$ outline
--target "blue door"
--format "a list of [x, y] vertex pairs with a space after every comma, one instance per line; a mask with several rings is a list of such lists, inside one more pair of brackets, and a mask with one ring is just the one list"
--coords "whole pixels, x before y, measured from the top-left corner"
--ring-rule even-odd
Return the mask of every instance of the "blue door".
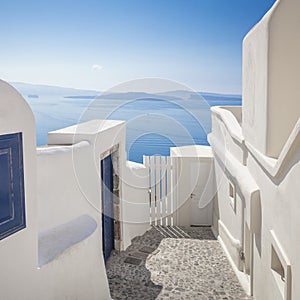
[[25, 216], [24, 180], [23, 167], [22, 133], [16, 133], [12, 134], [0, 135], [0, 240], [26, 227]]
[[114, 216], [113, 193], [113, 171], [112, 158], [110, 154], [108, 157], [104, 158], [101, 162], [101, 169], [102, 191], [102, 233], [103, 251], [105, 262], [107, 261], [111, 253], [114, 248]]

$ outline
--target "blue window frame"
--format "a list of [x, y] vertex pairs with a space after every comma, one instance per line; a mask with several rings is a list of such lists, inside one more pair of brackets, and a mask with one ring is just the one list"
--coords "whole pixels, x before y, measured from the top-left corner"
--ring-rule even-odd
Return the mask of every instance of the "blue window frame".
[[15, 134], [0, 135], [0, 240], [26, 227], [25, 212], [24, 185], [23, 160], [22, 133], [13, 133]]

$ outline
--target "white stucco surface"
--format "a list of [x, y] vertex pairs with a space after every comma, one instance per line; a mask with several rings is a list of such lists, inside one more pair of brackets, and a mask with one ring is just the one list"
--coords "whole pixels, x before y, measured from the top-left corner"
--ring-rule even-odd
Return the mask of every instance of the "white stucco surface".
[[[115, 144], [119, 145], [121, 160], [125, 157], [124, 143], [125, 137], [124, 126], [118, 122], [119, 127], [113, 129], [109, 126], [116, 123], [108, 123], [104, 131], [100, 131], [92, 135], [90, 130], [87, 135], [90, 139], [79, 141], [75, 144], [65, 142], [58, 132], [54, 136], [66, 146], [57, 145], [41, 147], [36, 150], [35, 135], [35, 124], [33, 115], [25, 100], [9, 85], [0, 81], [0, 95], [1, 107], [0, 112], [1, 134], [23, 132], [25, 198], [26, 212], [26, 228], [0, 241], [0, 254], [1, 264], [0, 279], [6, 284], [1, 286], [1, 294], [6, 300], [29, 299], [110, 299], [110, 296], [102, 252], [101, 192], [99, 176], [100, 168], [100, 155]], [[122, 131], [119, 136], [114, 133]], [[122, 165], [118, 171], [122, 173]], [[82, 138], [85, 132], [81, 131]]]
[[32, 293], [39, 279], [38, 277], [37, 266], [38, 259], [37, 234], [38, 230], [37, 225], [36, 169], [36, 162], [35, 149], [36, 145], [35, 134], [35, 122], [33, 114], [31, 110], [26, 102], [17, 91], [8, 84], [0, 80], [0, 134], [5, 134], [22, 132], [23, 138], [24, 187], [25, 193], [26, 224], [26, 228], [0, 241], [0, 261], [1, 267], [0, 272], [1, 290], [1, 296], [8, 300], [23, 299], [32, 299]]
[[[282, 0], [277, 2], [261, 21], [245, 38], [243, 48], [243, 93], [242, 122], [239, 122], [239, 115], [229, 110], [224, 115], [224, 107], [212, 108], [212, 131], [209, 138], [215, 157], [215, 174], [217, 189], [213, 212], [213, 227], [226, 251], [239, 272], [249, 276], [249, 290], [256, 300], [291, 299], [295, 300], [300, 298], [300, 290], [297, 283], [300, 279], [299, 250], [300, 252], [299, 227], [300, 164], [299, 123], [300, 114], [299, 97], [299, 57], [295, 52], [299, 53], [300, 1]], [[230, 185], [234, 187], [235, 201], [235, 210], [232, 205]], [[238, 143], [232, 144], [236, 138], [236, 132], [242, 132]]]
[[174, 204], [175, 211], [174, 216], [176, 225], [212, 225], [212, 205], [215, 192], [214, 183], [213, 157], [211, 147], [195, 145], [194, 146], [174, 147], [170, 149], [173, 172], [172, 185], [172, 197]]
[[[37, 191], [39, 202], [39, 212], [38, 216], [39, 222], [39, 231], [43, 231], [60, 225], [72, 220], [77, 217], [85, 213], [88, 214], [98, 215], [97, 210], [100, 211], [99, 195], [100, 191], [100, 187], [99, 177], [93, 163], [93, 154], [89, 142], [81, 142], [71, 146], [42, 147], [37, 150], [37, 158], [38, 164], [37, 168], [38, 174], [37, 183], [38, 181]], [[75, 164], [79, 167], [80, 160], [86, 160], [81, 165], [80, 172], [90, 175], [85, 182], [79, 181], [77, 174], [74, 169]], [[86, 194], [82, 189], [85, 188]]]
[[263, 154], [274, 158], [278, 157], [290, 134], [299, 118], [300, 103], [296, 99], [300, 97], [299, 90], [300, 64], [299, 56], [300, 46], [300, 20], [299, 16], [300, 4], [298, 0], [278, 0], [257, 26], [252, 29], [244, 39], [243, 52], [243, 131], [248, 142], [256, 148]]
[[210, 159], [209, 160], [213, 158], [213, 154], [211, 148], [211, 147], [196, 145], [191, 146], [173, 147], [172, 147], [171, 151], [173, 156], [180, 157], [190, 158], [201, 157], [202, 160], [206, 159]]
[[97, 223], [94, 219], [87, 215], [82, 215], [73, 220], [69, 222], [53, 228], [43, 231], [39, 233], [38, 241], [39, 247], [39, 267], [40, 267], [50, 262], [64, 252], [65, 250], [82, 241], [92, 234], [97, 228]]
[[[77, 143], [75, 142], [84, 138], [97, 136], [100, 133], [107, 131], [111, 132], [114, 127], [124, 124], [124, 121], [110, 120], [92, 120], [87, 122], [86, 122], [53, 131], [48, 133], [48, 144], [72, 144]], [[111, 135], [111, 139], [115, 138]]]
[[148, 185], [149, 183], [148, 174], [149, 170], [143, 165], [135, 162], [127, 161], [126, 166], [124, 173], [123, 180], [123, 186], [124, 190], [123, 199], [123, 210], [124, 242], [124, 246], [125, 250], [131, 243], [131, 240], [136, 236], [142, 235], [144, 233], [150, 228], [149, 203]]
[[[100, 169], [101, 156], [118, 146], [119, 168], [115, 172], [122, 178], [123, 163], [125, 165], [125, 129], [124, 122], [95, 120], [85, 124], [81, 124], [49, 133], [49, 146], [38, 148], [38, 181], [39, 219], [40, 241], [44, 251], [40, 257], [43, 262], [48, 264], [42, 266], [41, 271], [53, 274], [62, 272], [70, 281], [78, 282], [76, 276], [67, 276], [70, 271], [65, 264], [74, 259], [73, 264], [77, 265], [82, 275], [86, 272], [94, 279], [90, 282], [82, 279], [81, 290], [72, 290], [73, 297], [84, 297], [84, 290], [87, 298], [109, 299], [109, 292], [102, 250], [102, 209], [101, 205], [102, 199]], [[48, 246], [52, 238], [64, 240], [56, 245]], [[114, 216], [122, 221], [122, 207], [120, 207], [120, 216]], [[89, 222], [86, 217], [82, 219], [82, 214], [89, 215]], [[119, 196], [122, 196], [122, 183]], [[82, 229], [76, 230], [79, 223]], [[124, 243], [124, 239], [120, 241], [122, 247]], [[59, 271], [65, 265], [65, 271]]]

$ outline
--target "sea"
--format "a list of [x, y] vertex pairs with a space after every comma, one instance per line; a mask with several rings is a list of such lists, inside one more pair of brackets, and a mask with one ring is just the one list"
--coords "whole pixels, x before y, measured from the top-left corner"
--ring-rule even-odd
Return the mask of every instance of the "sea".
[[211, 130], [211, 118], [210, 107], [215, 106], [232, 106], [241, 105], [242, 100], [240, 95], [228, 95], [205, 93], [177, 92], [158, 94], [136, 93], [113, 94], [101, 96], [89, 95], [43, 94], [23, 95], [35, 115], [37, 144], [39, 146], [47, 144], [47, 136], [48, 132], [93, 119], [101, 119], [122, 120], [126, 121], [126, 143], [127, 159], [136, 162], [142, 162], [144, 155], [161, 155], [166, 156], [170, 154], [170, 147], [190, 145], [208, 145], [207, 135]]

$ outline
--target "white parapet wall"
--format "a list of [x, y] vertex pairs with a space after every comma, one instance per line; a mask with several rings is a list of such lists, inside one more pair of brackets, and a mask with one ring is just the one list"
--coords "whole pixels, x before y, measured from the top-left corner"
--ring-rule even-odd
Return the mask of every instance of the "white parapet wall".
[[[12, 148], [14, 152], [12, 158], [16, 157], [22, 163], [17, 169], [21, 187], [18, 193], [22, 196], [24, 191], [24, 207], [21, 201], [18, 210], [24, 211], [25, 217], [20, 228], [5, 232], [6, 224], [1, 228], [0, 255], [1, 269], [0, 273], [1, 283], [1, 297], [6, 300], [43, 299], [110, 299], [110, 295], [103, 256], [102, 233], [101, 180], [101, 159], [112, 152], [116, 154], [114, 163], [116, 167], [113, 176], [122, 178], [125, 165], [125, 123], [120, 121], [93, 121], [50, 133], [48, 145], [36, 149], [34, 117], [31, 110], [24, 99], [7, 83], [0, 81], [0, 93], [1, 153], [2, 165], [7, 159], [11, 145], [10, 138], [16, 134], [19, 138], [19, 154]], [[118, 240], [120, 248], [124, 245], [123, 224], [119, 225]], [[124, 191], [119, 179], [116, 191], [121, 199]], [[122, 222], [122, 201], [118, 208], [117, 222]], [[10, 198], [1, 200], [8, 202]]]
[[[100, 208], [100, 183], [99, 176], [93, 162], [94, 150], [88, 141], [69, 146], [50, 146], [38, 148], [37, 153], [37, 181], [38, 215], [39, 275], [41, 282], [41, 290], [49, 290], [43, 299], [63, 299], [64, 295], [68, 295], [72, 298], [83, 299], [87, 297], [91, 299], [110, 299], [102, 250], [102, 228]], [[87, 178], [85, 182], [80, 181], [83, 177]], [[83, 276], [90, 279], [83, 281]], [[90, 192], [84, 193], [84, 188]], [[79, 171], [81, 175], [77, 176]]]
[[[67, 292], [72, 298], [85, 299], [109, 299], [109, 292], [103, 256], [102, 233], [102, 197], [101, 160], [110, 154], [114, 155], [114, 177], [123, 179], [123, 170], [125, 162], [125, 123], [121, 121], [103, 120], [95, 120], [48, 133], [48, 146], [38, 148], [38, 184], [39, 212], [40, 244], [46, 247], [50, 245], [49, 251], [54, 251], [58, 253], [57, 257], [40, 268], [42, 272], [45, 268], [45, 277], [55, 281], [56, 274], [61, 274], [64, 279], [60, 280], [65, 289], [70, 288]], [[118, 201], [118, 205], [114, 212], [115, 222], [119, 222], [116, 244], [119, 248], [123, 248], [122, 203]], [[56, 247], [44, 241], [47, 237], [52, 240], [54, 236], [60, 240]], [[118, 179], [118, 197], [122, 197], [123, 189], [122, 184]], [[62, 289], [55, 292], [55, 288], [52, 293], [62, 294]], [[66, 242], [70, 243], [69, 248], [64, 249]], [[86, 228], [79, 230], [74, 230], [78, 226]], [[116, 239], [116, 231], [112, 238]], [[47, 252], [40, 246], [41, 251]], [[69, 266], [63, 261], [70, 262]], [[74, 272], [77, 266], [78, 271]]]
[[149, 170], [142, 164], [136, 163], [131, 161], [127, 161], [126, 166], [122, 180], [123, 190], [123, 222], [124, 244], [125, 249], [131, 244], [131, 240], [135, 237], [143, 234], [150, 228], [149, 197]]
[[174, 214], [174, 224], [183, 226], [198, 225], [212, 225], [212, 205], [215, 194], [213, 157], [211, 149], [209, 146], [203, 146], [195, 145], [193, 146], [175, 147], [171, 148], [170, 155], [171, 153], [172, 171], [173, 175], [171, 188]]
[[47, 146], [37, 148], [37, 170], [38, 174], [37, 181], [38, 209], [39, 231], [44, 231], [72, 220], [80, 215], [88, 212], [94, 215], [99, 211], [98, 199], [93, 201], [94, 198], [90, 196], [86, 198], [84, 193], [81, 191], [83, 183], [79, 182], [77, 174], [74, 169], [75, 164], [78, 164], [78, 159], [86, 159], [82, 166], [81, 172], [88, 174], [89, 180], [84, 184], [89, 184], [91, 191], [96, 190], [96, 194], [100, 193], [98, 179], [98, 174], [94, 168], [92, 160], [93, 156], [92, 148], [88, 141], [83, 141], [74, 145], [66, 146]]
[[299, 82], [300, 74], [300, 62], [299, 58], [300, 46], [300, 18], [299, 14], [300, 8], [300, 2], [297, 0], [278, 0], [270, 11], [265, 16], [248, 34], [244, 40], [243, 49], [243, 130], [246, 140], [259, 150], [261, 153], [277, 159], [299, 117], [300, 102], [297, 100], [300, 96]]
[[[300, 205], [298, 200], [300, 192], [300, 168], [299, 164], [300, 154], [300, 127], [298, 121], [277, 160], [264, 155], [241, 135], [239, 142], [235, 138], [236, 128], [238, 121], [232, 122], [233, 114], [229, 116], [230, 108], [221, 107], [212, 109], [213, 123], [213, 129], [209, 138], [215, 158], [215, 171], [217, 190], [213, 212], [213, 227], [236, 269], [238, 275], [246, 290], [254, 295], [256, 300], [271, 300], [276, 299], [285, 300], [298, 299], [300, 295], [300, 290], [297, 284], [300, 278], [300, 261], [299, 257], [300, 245], [299, 239], [300, 229], [299, 213]], [[244, 154], [244, 160], [240, 160], [240, 155], [236, 147], [240, 148], [240, 152]], [[231, 145], [235, 141], [237, 147]]]
[[251, 234], [258, 231], [261, 225], [259, 206], [259, 188], [250, 172], [246, 166], [247, 158], [245, 143], [240, 124], [236, 118], [238, 109], [241, 111], [241, 107], [235, 107], [235, 115], [232, 111], [232, 107], [214, 107], [212, 110], [212, 132], [209, 136], [209, 141], [212, 147], [215, 159], [215, 181], [217, 192], [217, 197], [215, 198], [213, 212], [213, 228], [230, 257], [239, 276], [246, 290], [250, 293], [251, 287]]

